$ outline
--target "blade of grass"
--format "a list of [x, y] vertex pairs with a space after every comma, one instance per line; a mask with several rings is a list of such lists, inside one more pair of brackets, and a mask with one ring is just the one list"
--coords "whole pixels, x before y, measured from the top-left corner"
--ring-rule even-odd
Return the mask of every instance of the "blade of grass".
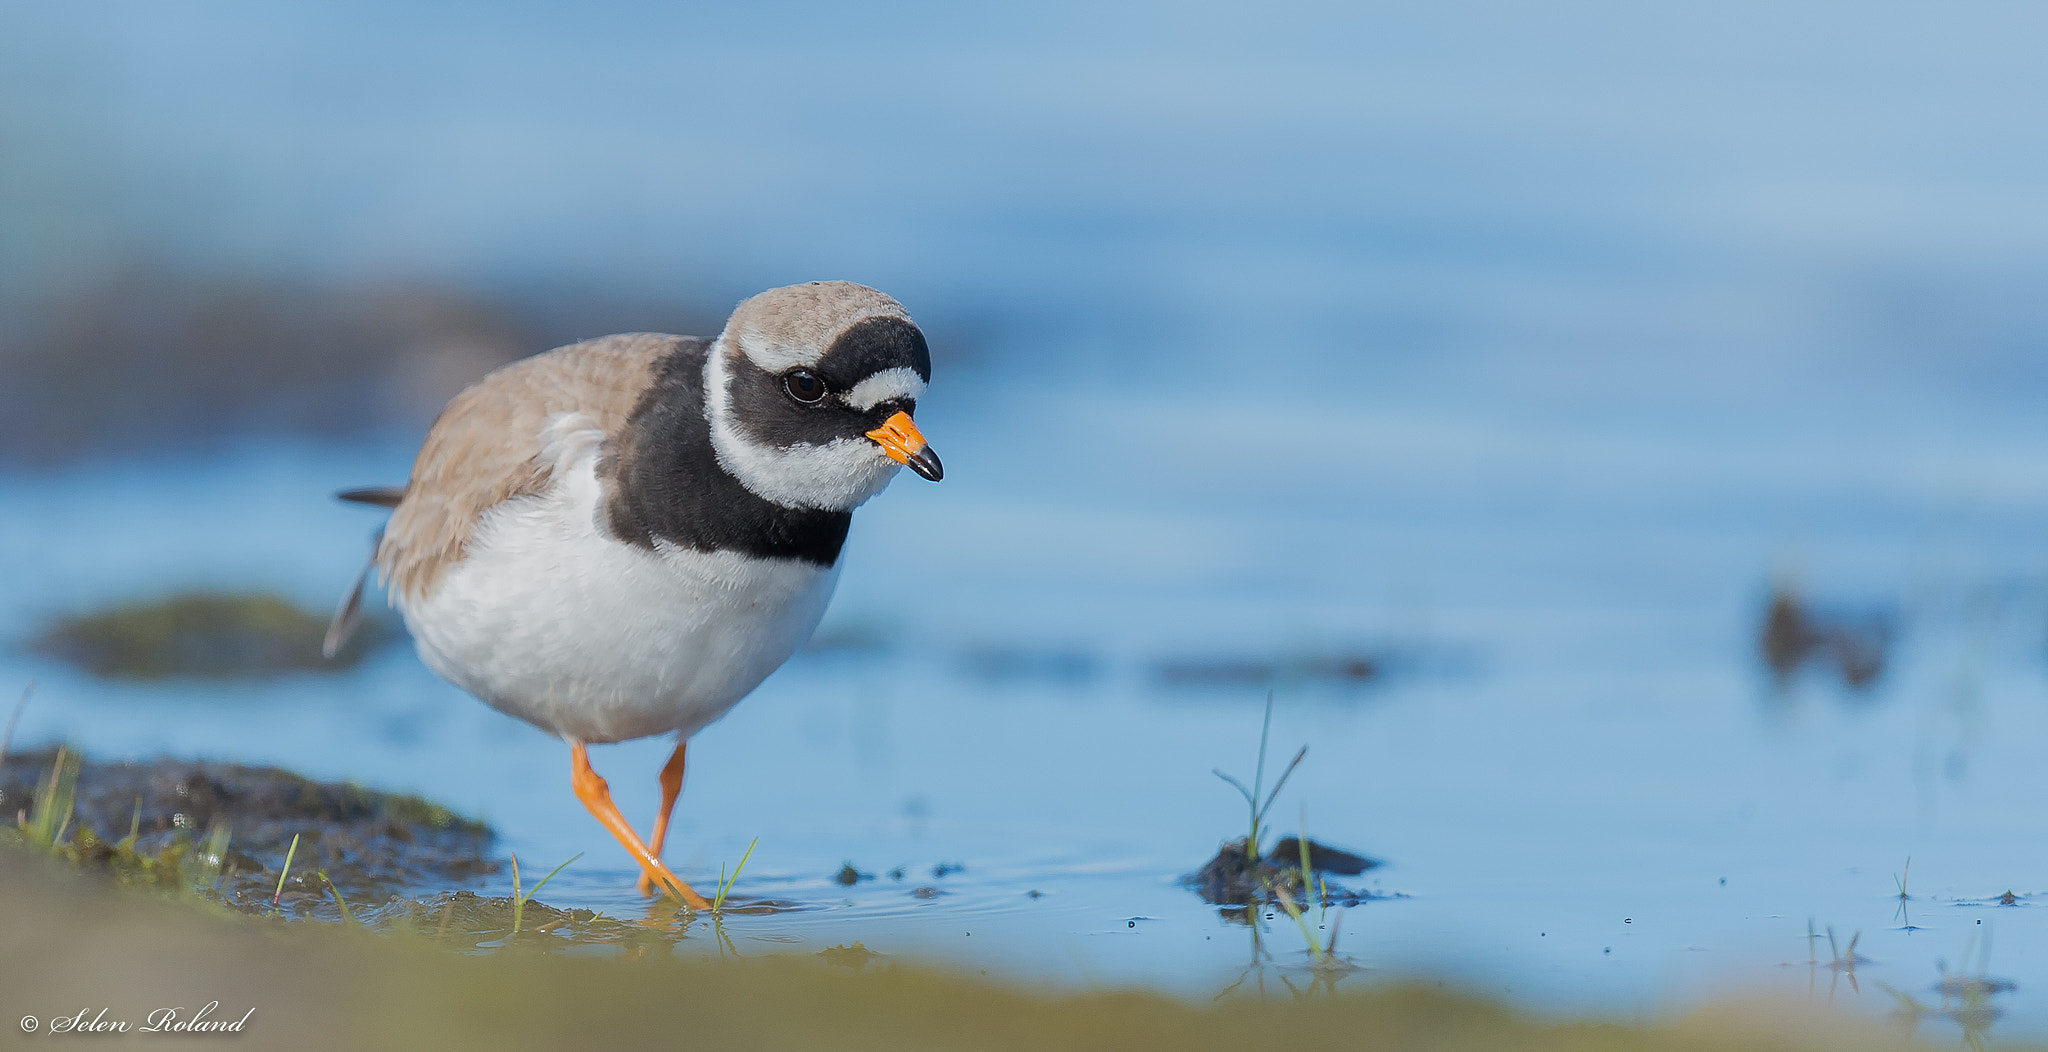
[[1212, 773], [1232, 786], [1246, 799], [1248, 803], [1255, 807], [1256, 803], [1252, 791], [1243, 786], [1238, 780], [1224, 772], [1219, 768], [1212, 768]]
[[1300, 833], [1297, 840], [1299, 850], [1300, 874], [1304, 895], [1312, 886], [1311, 860], [1308, 835], [1306, 829], [1305, 806], [1301, 813]]
[[64, 812], [64, 816], [55, 836], [51, 842], [53, 847], [63, 842], [68, 830], [69, 825], [74, 815], [74, 800], [67, 798]]
[[1247, 858], [1257, 859], [1259, 853], [1260, 827], [1263, 811], [1259, 803], [1259, 797], [1263, 790], [1263, 775], [1269, 738], [1271, 717], [1274, 705], [1274, 692], [1269, 689], [1262, 721], [1262, 730], [1255, 772], [1253, 790], [1250, 796], [1251, 817], [1250, 828], [1246, 846]]
[[753, 839], [729, 878], [721, 876], [721, 882], [712, 904], [712, 912], [717, 913], [722, 910], [724, 902], [733, 884], [738, 878], [758, 842], [758, 836]]
[[225, 820], [216, 820], [209, 830], [203, 851], [198, 860], [203, 883], [208, 883], [218, 886], [224, 872], [227, 850], [231, 837], [231, 827]]
[[340, 894], [338, 890], [323, 870], [317, 873], [318, 877], [324, 884], [338, 906], [344, 923], [351, 924], [357, 923], [345, 901]]
[[62, 843], [72, 817], [75, 803], [75, 787], [78, 768], [77, 759], [69, 754], [67, 748], [60, 746], [44, 789], [35, 799], [28, 830], [34, 841], [43, 849], [52, 850]]
[[522, 928], [524, 899], [521, 892], [519, 869], [516, 853], [511, 853], [511, 864], [513, 888], [513, 921], [511, 934], [517, 935]]
[[65, 750], [60, 747], [57, 758], [32, 801], [29, 820], [24, 828], [40, 844], [46, 843], [50, 833], [56, 788]]
[[20, 716], [38, 685], [36, 680], [31, 680], [24, 688], [12, 711], [4, 734], [0, 734], [0, 764], [4, 762], [7, 753]]
[[556, 875], [573, 862], [582, 857], [583, 853], [579, 853], [566, 860], [535, 884], [533, 888], [525, 894], [524, 901], [531, 901], [548, 882]]
[[1297, 753], [1276, 783], [1274, 788], [1259, 811], [1255, 824], [1263, 823], [1264, 817], [1283, 788], [1286, 781], [1303, 760], [1309, 747], [1305, 744]]
[[299, 840], [299, 834], [295, 833], [282, 868], [273, 897], [273, 908], [277, 907], [280, 901], [283, 888], [288, 876]]
[[1297, 925], [1303, 937], [1312, 958], [1320, 960], [1322, 953], [1321, 949], [1308, 926], [1303, 911], [1297, 906], [1292, 897], [1283, 886], [1274, 886], [1272, 890], [1285, 911]]

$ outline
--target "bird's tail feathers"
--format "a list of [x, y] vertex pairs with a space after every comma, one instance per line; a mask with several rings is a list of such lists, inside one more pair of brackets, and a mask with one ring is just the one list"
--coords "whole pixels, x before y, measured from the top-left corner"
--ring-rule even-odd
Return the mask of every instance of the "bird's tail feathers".
[[328, 660], [334, 659], [347, 644], [359, 625], [363, 596], [371, 575], [376, 570], [376, 552], [381, 542], [383, 531], [380, 527], [371, 546], [371, 555], [349, 591], [333, 615], [323, 641], [322, 654]]
[[407, 487], [378, 486], [354, 488], [341, 491], [336, 494], [337, 498], [343, 501], [387, 508], [395, 508], [402, 500], [405, 495]]

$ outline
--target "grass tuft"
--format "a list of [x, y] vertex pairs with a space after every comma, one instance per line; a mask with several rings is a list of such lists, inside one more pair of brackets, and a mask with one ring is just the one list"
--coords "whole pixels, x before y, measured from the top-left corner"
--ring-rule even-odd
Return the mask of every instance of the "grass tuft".
[[522, 892], [518, 865], [516, 854], [511, 854], [511, 864], [513, 887], [513, 915], [512, 934], [517, 934], [522, 930], [524, 909], [526, 903], [532, 900], [546, 884], [570, 864], [584, 856], [580, 852], [563, 862], [534, 885], [530, 891]]
[[1265, 815], [1291, 775], [1305, 757], [1308, 747], [1305, 743], [1284, 770], [1269, 793], [1265, 793], [1262, 802], [1263, 778], [1270, 733], [1270, 725], [1275, 695], [1269, 690], [1266, 704], [1253, 786], [1248, 789], [1241, 782], [1220, 769], [1212, 769], [1212, 773], [1236, 789], [1247, 800], [1249, 815], [1249, 828], [1245, 843], [1246, 859], [1256, 859], [1261, 853], [1262, 828]]
[[719, 885], [711, 905], [711, 911], [715, 914], [722, 912], [726, 898], [758, 843], [758, 835], [753, 840], [728, 878], [722, 865]]
[[42, 789], [36, 793], [29, 817], [22, 830], [25, 839], [31, 845], [45, 852], [54, 853], [63, 845], [75, 804], [75, 792], [79, 761], [67, 748], [60, 747]]

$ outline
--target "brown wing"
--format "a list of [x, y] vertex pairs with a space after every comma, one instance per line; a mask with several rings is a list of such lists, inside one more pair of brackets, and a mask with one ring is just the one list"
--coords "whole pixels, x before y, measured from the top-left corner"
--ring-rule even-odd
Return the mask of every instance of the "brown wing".
[[544, 492], [551, 483], [552, 465], [541, 461], [546, 426], [558, 413], [586, 413], [607, 436], [615, 435], [651, 383], [656, 360], [679, 343], [678, 336], [631, 334], [605, 337], [568, 346], [503, 366], [456, 395], [436, 418], [415, 461], [403, 499], [395, 508], [375, 557], [387, 584], [410, 599], [424, 596], [448, 568], [460, 561], [476, 524], [487, 510], [509, 499]]

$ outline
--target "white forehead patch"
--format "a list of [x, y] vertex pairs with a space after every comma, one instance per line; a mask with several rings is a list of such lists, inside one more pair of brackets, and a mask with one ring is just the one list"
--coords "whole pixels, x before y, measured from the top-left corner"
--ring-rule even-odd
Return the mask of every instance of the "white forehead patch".
[[762, 370], [772, 373], [781, 373], [800, 367], [815, 367], [829, 345], [814, 345], [776, 341], [757, 331], [744, 331], [738, 334], [739, 348], [746, 358]]
[[894, 367], [871, 375], [858, 383], [843, 396], [843, 401], [855, 410], [867, 411], [887, 401], [898, 399], [917, 400], [924, 392], [927, 385], [914, 369], [907, 367]]

